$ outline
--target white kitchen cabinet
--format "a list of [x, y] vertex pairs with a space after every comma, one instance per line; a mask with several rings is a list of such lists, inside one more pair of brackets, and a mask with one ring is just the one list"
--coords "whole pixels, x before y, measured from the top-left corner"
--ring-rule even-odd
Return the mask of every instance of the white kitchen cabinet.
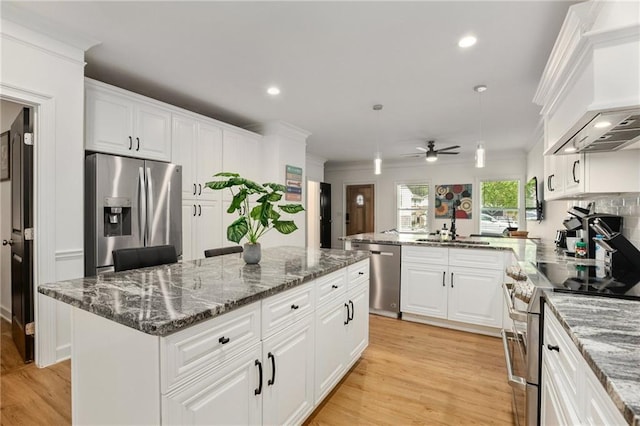
[[[503, 317], [503, 308], [501, 288], [504, 274], [504, 251], [485, 249], [478, 250], [404, 246], [403, 250], [401, 272], [401, 311], [412, 319], [411, 315], [445, 320], [498, 329], [502, 327]], [[424, 260], [420, 261], [423, 249], [425, 254]], [[447, 322], [438, 322], [438, 325], [447, 325]]]
[[183, 232], [183, 260], [190, 260], [203, 258], [205, 250], [222, 246], [223, 234], [221, 204], [219, 201], [203, 200], [183, 200], [182, 208]]
[[315, 404], [314, 397], [314, 374], [315, 358], [314, 319], [310, 312], [294, 325], [264, 340], [262, 358], [264, 372], [263, 395], [263, 424], [270, 425], [300, 424], [313, 410]]
[[[347, 291], [346, 298], [337, 297], [317, 307], [315, 315], [316, 337], [315, 398], [316, 404], [323, 400], [343, 376], [346, 371], [360, 356], [368, 344], [369, 288], [369, 259], [347, 267]], [[335, 285], [340, 285], [336, 280], [332, 280]]]
[[[265, 387], [264, 376], [264, 366], [262, 359], [261, 344], [256, 344], [251, 349], [244, 351], [241, 355], [216, 369], [206, 373], [194, 381], [172, 393], [162, 396], [162, 424], [169, 425], [196, 425], [215, 424], [226, 425], [237, 424], [251, 425], [262, 424], [262, 406], [263, 402], [262, 393]], [[262, 376], [259, 372], [262, 367]]]
[[171, 112], [160, 103], [105, 84], [86, 79], [85, 86], [85, 146], [86, 150], [154, 160], [165, 161], [171, 161]]
[[541, 425], [573, 425], [577, 424], [592, 425], [626, 425], [627, 423], [569, 336], [549, 308], [545, 306], [542, 364], [541, 393]]
[[[413, 263], [403, 261], [401, 271], [401, 311], [409, 313], [417, 314], [446, 319], [447, 317], [448, 284], [449, 280], [448, 267], [438, 265], [423, 263]], [[445, 251], [448, 249], [441, 249]]]
[[214, 191], [205, 187], [205, 183], [214, 179], [212, 175], [222, 171], [222, 128], [215, 125], [214, 121], [203, 118], [199, 119], [184, 115], [174, 113], [172, 119], [172, 162], [183, 166], [183, 176], [182, 189], [183, 199], [210, 200], [220, 200], [221, 196], [220, 191]]
[[449, 276], [448, 319], [456, 321], [497, 328], [502, 327], [502, 294], [500, 284], [504, 273], [500, 270], [482, 269], [475, 269], [449, 266]]

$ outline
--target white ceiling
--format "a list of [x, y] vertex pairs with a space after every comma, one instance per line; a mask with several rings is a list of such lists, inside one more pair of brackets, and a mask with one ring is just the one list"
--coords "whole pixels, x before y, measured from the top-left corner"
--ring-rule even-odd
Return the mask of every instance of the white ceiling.
[[[306, 151], [332, 161], [372, 160], [378, 145], [384, 159], [397, 159], [428, 139], [436, 139], [436, 148], [456, 144], [462, 146], [460, 157], [471, 157], [480, 136], [480, 96], [471, 89], [479, 83], [490, 87], [482, 96], [482, 122], [488, 155], [496, 151], [525, 151], [532, 146], [540, 109], [531, 101], [568, 7], [575, 2], [558, 1], [313, 2], [21, 2], [19, 6], [69, 30], [94, 38], [102, 43], [87, 51], [85, 75], [241, 126], [272, 120], [282, 120], [312, 132]], [[466, 51], [457, 46], [458, 39], [469, 32], [477, 36], [478, 43]], [[275, 99], [264, 93], [268, 85], [279, 85], [283, 93]], [[371, 110], [376, 102], [385, 105], [380, 113]]]

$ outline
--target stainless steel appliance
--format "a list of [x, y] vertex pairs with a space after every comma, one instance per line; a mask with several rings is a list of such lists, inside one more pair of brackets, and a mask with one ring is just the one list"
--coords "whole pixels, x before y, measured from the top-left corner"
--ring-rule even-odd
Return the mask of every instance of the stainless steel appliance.
[[175, 246], [177, 255], [182, 255], [182, 220], [181, 197], [182, 179], [181, 166], [173, 164], [100, 154], [91, 154], [85, 158], [85, 276], [92, 276], [99, 273], [113, 270], [112, 250], [119, 249], [170, 244]]
[[351, 248], [355, 250], [363, 250], [370, 251], [371, 255], [370, 260], [370, 312], [373, 313], [396, 318], [400, 316], [400, 296], [401, 246], [397, 245], [363, 243], [357, 242], [351, 242]]
[[[640, 270], [633, 265], [614, 261], [598, 262], [594, 265], [583, 265], [579, 263], [540, 263], [523, 265], [526, 273], [514, 268], [508, 268], [506, 272], [516, 282], [503, 284], [504, 298], [512, 323], [511, 329], [502, 329], [502, 338], [507, 366], [508, 382], [513, 391], [514, 410], [517, 425], [539, 425], [540, 413], [539, 397], [541, 348], [543, 324], [541, 314], [544, 302], [543, 294], [544, 290], [572, 293], [640, 300]], [[629, 266], [629, 268], [610, 268], [612, 264]], [[608, 256], [621, 256], [619, 251], [608, 252]]]

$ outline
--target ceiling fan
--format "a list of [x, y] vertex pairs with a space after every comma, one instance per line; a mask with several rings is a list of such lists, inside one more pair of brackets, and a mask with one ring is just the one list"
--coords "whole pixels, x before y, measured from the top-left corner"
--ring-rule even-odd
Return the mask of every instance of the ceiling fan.
[[[457, 155], [460, 152], [452, 152], [449, 150], [457, 149], [461, 146], [456, 145], [443, 148], [436, 150], [435, 147], [435, 141], [432, 140], [427, 142], [427, 147], [417, 146], [416, 149], [424, 152], [426, 156], [426, 161], [433, 162], [437, 160], [439, 154]], [[419, 157], [424, 154], [408, 154], [404, 156]]]

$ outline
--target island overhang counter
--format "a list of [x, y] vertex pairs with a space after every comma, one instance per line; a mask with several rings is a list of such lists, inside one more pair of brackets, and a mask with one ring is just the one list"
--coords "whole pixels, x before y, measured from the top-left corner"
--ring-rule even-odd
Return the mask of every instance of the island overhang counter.
[[310, 414], [358, 359], [368, 344], [369, 252], [290, 247], [264, 249], [260, 265], [246, 265], [237, 254], [41, 285], [39, 292], [72, 306], [72, 402], [73, 422], [79, 424], [156, 424], [299, 423]]

